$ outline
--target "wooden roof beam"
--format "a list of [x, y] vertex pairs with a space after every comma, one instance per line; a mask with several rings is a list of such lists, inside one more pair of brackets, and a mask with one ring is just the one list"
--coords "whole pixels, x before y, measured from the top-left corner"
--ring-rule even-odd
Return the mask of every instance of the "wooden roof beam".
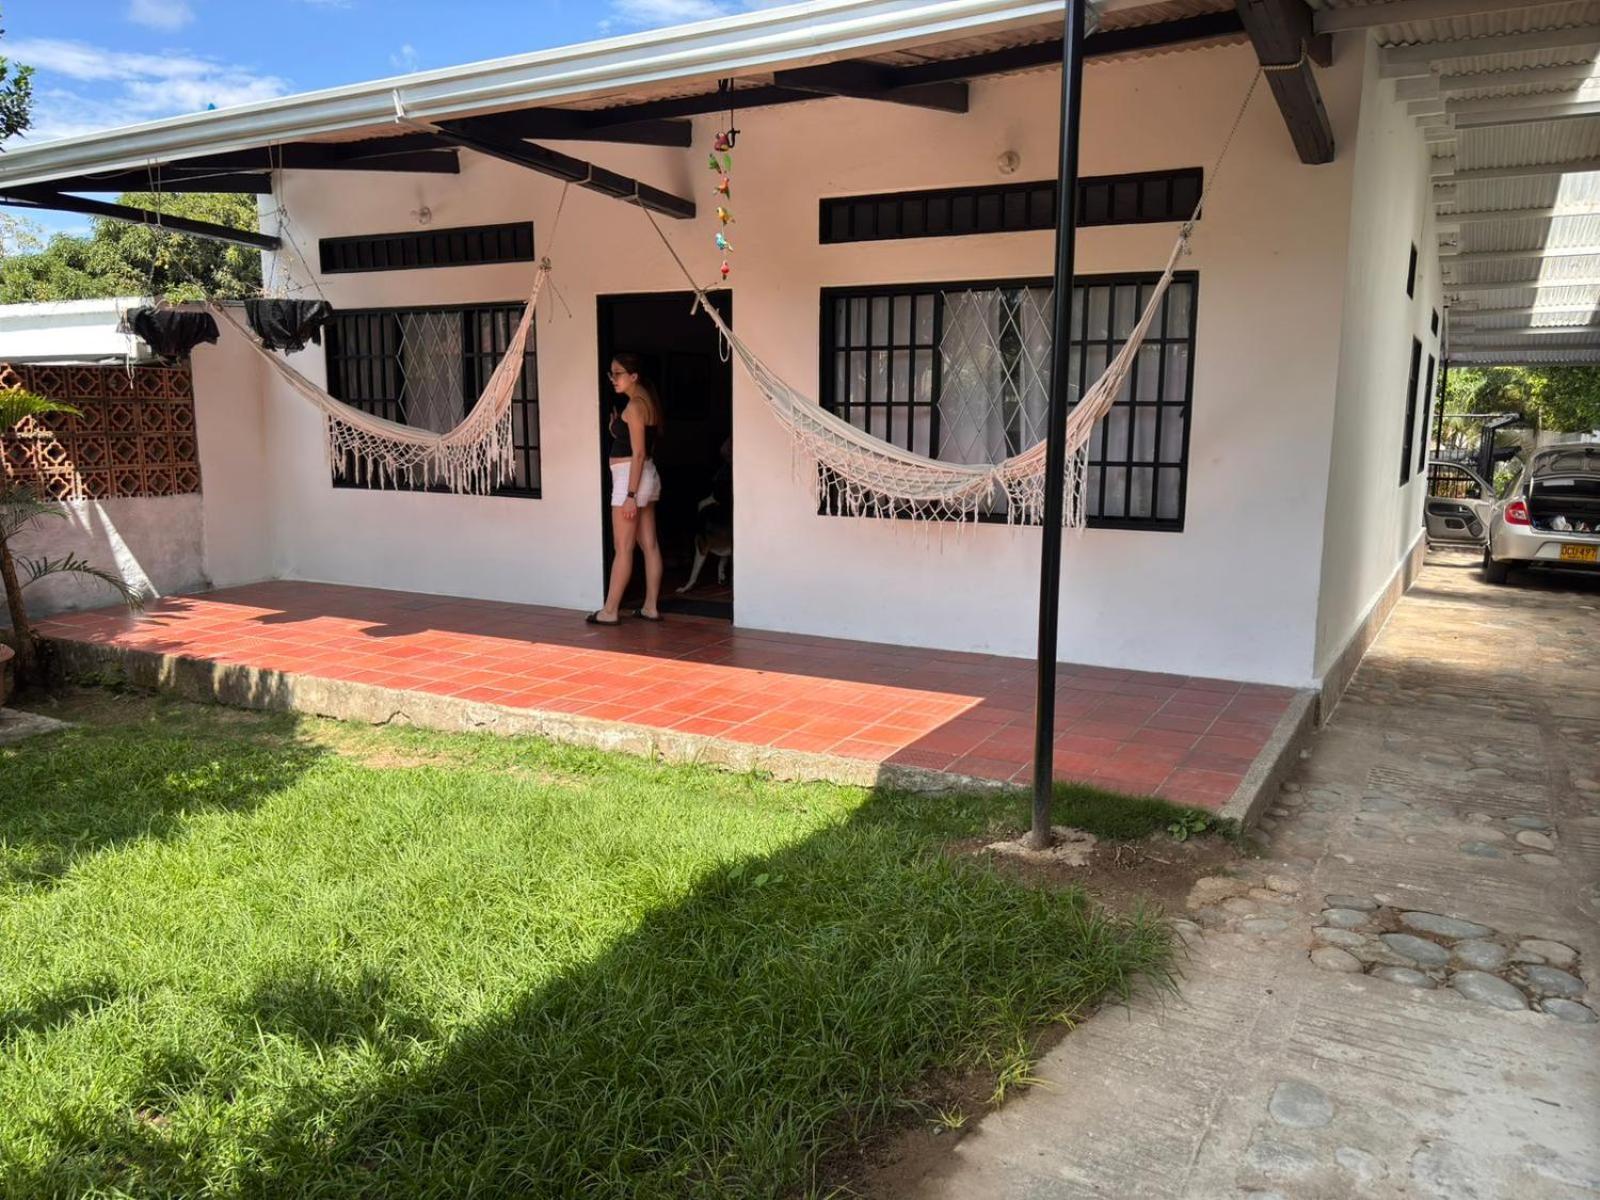
[[233, 173], [220, 170], [175, 176], [162, 172], [153, 177], [146, 171], [119, 172], [92, 176], [81, 176], [51, 181], [48, 185], [30, 185], [11, 189], [11, 194], [25, 197], [33, 193], [51, 194], [84, 192], [117, 193], [126, 192], [240, 194], [268, 195], [272, 191], [271, 176], [266, 173]]
[[1333, 161], [1335, 150], [1331, 125], [1312, 71], [1310, 42], [1316, 37], [1311, 11], [1302, 0], [1236, 0], [1236, 9], [1255, 48], [1259, 63], [1270, 69], [1266, 76], [1302, 163], [1321, 164]]
[[857, 60], [808, 67], [774, 71], [773, 83], [781, 88], [847, 98], [890, 102], [955, 114], [966, 114], [969, 102], [967, 83], [954, 81], [916, 84], [905, 84], [897, 81], [895, 68]]
[[603, 119], [601, 115], [589, 111], [534, 108], [467, 118], [455, 124], [490, 136], [521, 139], [576, 140], [685, 148], [692, 146], [692, 124], [684, 120], [647, 120], [613, 124]]
[[172, 232], [264, 250], [277, 251], [282, 244], [277, 237], [201, 221], [161, 214], [151, 210], [40, 190], [31, 190], [24, 196], [13, 192], [0, 195], [0, 205], [88, 215], [130, 223], [160, 227]]
[[591, 163], [530, 142], [492, 137], [454, 123], [444, 123], [437, 126], [436, 136], [445, 141], [615, 198], [635, 200], [645, 208], [677, 219], [692, 219], [697, 211], [694, 202]]

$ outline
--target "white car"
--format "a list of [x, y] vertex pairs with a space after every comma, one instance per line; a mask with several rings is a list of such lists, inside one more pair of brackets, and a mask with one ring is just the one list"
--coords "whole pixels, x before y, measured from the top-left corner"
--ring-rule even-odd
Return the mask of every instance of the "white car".
[[1506, 583], [1511, 567], [1550, 567], [1585, 570], [1600, 570], [1600, 444], [1578, 443], [1552, 446], [1535, 452], [1504, 498], [1494, 504], [1487, 523], [1483, 562], [1484, 579], [1491, 583]]

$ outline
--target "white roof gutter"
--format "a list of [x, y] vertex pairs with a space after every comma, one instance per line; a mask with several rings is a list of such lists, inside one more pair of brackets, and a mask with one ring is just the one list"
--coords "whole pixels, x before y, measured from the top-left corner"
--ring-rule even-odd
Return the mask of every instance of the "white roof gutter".
[[409, 117], [440, 120], [470, 113], [569, 102], [648, 85], [714, 79], [837, 57], [881, 53], [897, 47], [993, 32], [1059, 19], [1066, 6], [1059, 0], [812, 0], [806, 3], [673, 28], [203, 112], [29, 146], [13, 141], [0, 158], [0, 189], [103, 171], [129, 170], [200, 155], [227, 152], [382, 125], [394, 119], [396, 93]]

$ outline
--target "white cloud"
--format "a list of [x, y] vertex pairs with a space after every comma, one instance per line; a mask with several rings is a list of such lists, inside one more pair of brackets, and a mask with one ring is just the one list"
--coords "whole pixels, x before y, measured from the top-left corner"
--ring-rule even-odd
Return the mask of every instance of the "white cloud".
[[194, 20], [194, 14], [186, 0], [130, 0], [127, 17], [131, 22], [162, 30], [176, 30]]
[[599, 22], [600, 31], [609, 32], [619, 26], [635, 28], [656, 28], [713, 19], [755, 9], [770, 7], [793, 0], [610, 0], [609, 15]]
[[207, 109], [211, 105], [222, 108], [269, 99], [287, 93], [290, 83], [281, 77], [256, 73], [249, 68], [184, 54], [158, 55], [131, 53], [63, 39], [18, 39], [7, 48], [17, 61], [31, 64], [38, 69], [33, 127], [27, 140], [41, 141]]
[[390, 63], [395, 69], [406, 72], [416, 71], [419, 63], [419, 56], [415, 47], [409, 42], [402, 45], [398, 51], [390, 55]]
[[693, 22], [722, 16], [743, 6], [723, 3], [718, 0], [614, 0], [612, 7], [615, 20], [620, 23], [642, 26], [657, 26]]

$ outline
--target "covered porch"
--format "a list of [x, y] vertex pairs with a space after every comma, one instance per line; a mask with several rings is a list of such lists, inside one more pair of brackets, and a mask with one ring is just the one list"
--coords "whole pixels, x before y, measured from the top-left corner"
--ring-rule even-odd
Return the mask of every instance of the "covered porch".
[[[160, 601], [140, 615], [111, 609], [56, 615], [40, 626], [74, 667], [119, 662], [136, 681], [211, 693], [210, 698], [338, 716], [368, 716], [397, 701], [393, 720], [538, 732], [564, 739], [816, 778], [939, 787], [971, 781], [1025, 783], [1031, 764], [1034, 664], [1027, 660], [739, 629], [717, 620], [678, 617], [656, 626], [634, 620], [615, 630], [586, 627], [576, 612], [539, 606], [306, 582], [273, 581]], [[1054, 764], [1057, 778], [1245, 816], [1309, 719], [1311, 694], [1280, 687], [1066, 664], [1059, 675]]]

